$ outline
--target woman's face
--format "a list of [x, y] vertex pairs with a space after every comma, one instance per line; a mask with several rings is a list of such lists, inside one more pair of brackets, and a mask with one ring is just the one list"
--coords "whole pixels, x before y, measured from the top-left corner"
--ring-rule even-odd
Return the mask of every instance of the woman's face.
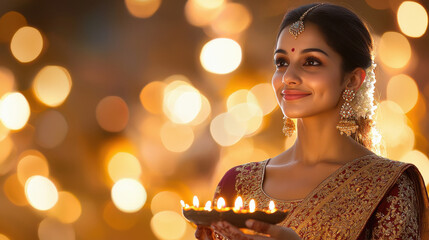
[[341, 84], [343, 76], [341, 69], [341, 56], [328, 46], [316, 25], [309, 23], [305, 23], [305, 31], [298, 35], [297, 40], [289, 32], [289, 26], [282, 31], [279, 37], [274, 55], [274, 61], [276, 66], [276, 70], [272, 79], [272, 84], [276, 94], [278, 102], [285, 116], [292, 118], [301, 118], [308, 117], [327, 112], [334, 112], [338, 114], [340, 105], [339, 103], [345, 84]]

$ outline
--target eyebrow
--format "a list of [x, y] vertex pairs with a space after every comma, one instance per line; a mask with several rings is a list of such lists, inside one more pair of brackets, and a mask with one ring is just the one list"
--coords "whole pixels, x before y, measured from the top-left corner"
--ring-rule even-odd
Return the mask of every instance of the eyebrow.
[[[329, 57], [329, 55], [324, 51], [318, 48], [306, 48], [308, 49], [303, 49], [301, 52], [301, 54], [311, 52], [319, 52]], [[285, 50], [281, 49], [276, 49], [278, 50], [275, 50], [274, 54], [279, 53], [288, 54]]]

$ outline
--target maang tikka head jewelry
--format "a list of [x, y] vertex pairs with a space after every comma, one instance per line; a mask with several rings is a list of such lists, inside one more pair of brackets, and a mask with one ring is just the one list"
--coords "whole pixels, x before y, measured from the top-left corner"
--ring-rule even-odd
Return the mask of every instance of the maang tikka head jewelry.
[[343, 93], [342, 97], [345, 101], [342, 106], [340, 111], [340, 115], [341, 119], [339, 123], [336, 127], [340, 132], [342, 136], [344, 132], [347, 136], [349, 136], [353, 133], [355, 133], [359, 126], [356, 123], [354, 113], [352, 108], [350, 104], [353, 100], [355, 96], [355, 92], [353, 90], [347, 89], [343, 92]]
[[298, 35], [302, 33], [304, 30], [304, 21], [303, 23], [304, 18], [308, 13], [309, 12], [314, 9], [324, 4], [325, 3], [321, 3], [319, 4], [314, 6], [310, 8], [302, 14], [302, 15], [299, 19], [299, 20], [295, 22], [291, 25], [289, 29], [289, 33], [293, 35], [295, 38], [296, 39]]

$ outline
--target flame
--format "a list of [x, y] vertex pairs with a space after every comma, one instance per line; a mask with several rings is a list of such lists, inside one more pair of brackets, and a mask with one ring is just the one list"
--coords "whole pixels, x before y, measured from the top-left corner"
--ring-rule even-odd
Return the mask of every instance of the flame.
[[237, 211], [243, 208], [243, 201], [241, 197], [239, 195], [236, 199], [235, 203], [234, 210], [238, 210]]
[[191, 207], [187, 204], [186, 203], [185, 208], [189, 209]]
[[180, 200], [180, 203], [183, 209], [185, 206], [185, 202], [182, 200]]
[[212, 205], [211, 201], [207, 201], [205, 205], [205, 206], [204, 210], [211, 211], [211, 205]]
[[256, 204], [254, 199], [251, 199], [249, 203], [249, 212], [251, 213], [255, 212]]
[[270, 212], [274, 212], [275, 210], [275, 205], [273, 201], [270, 201], [269, 204], [269, 208]]
[[197, 196], [194, 196], [193, 199], [193, 206], [197, 208], [199, 207], [199, 201]]
[[217, 202], [217, 208], [219, 209], [224, 208], [226, 204], [224, 199], [221, 197], [220, 197]]

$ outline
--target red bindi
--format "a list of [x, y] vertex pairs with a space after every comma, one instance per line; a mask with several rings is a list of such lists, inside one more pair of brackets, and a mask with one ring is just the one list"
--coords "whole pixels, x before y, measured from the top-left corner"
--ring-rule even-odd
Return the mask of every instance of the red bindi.
[[295, 50], [295, 48], [292, 48], [291, 51], [294, 52]]

